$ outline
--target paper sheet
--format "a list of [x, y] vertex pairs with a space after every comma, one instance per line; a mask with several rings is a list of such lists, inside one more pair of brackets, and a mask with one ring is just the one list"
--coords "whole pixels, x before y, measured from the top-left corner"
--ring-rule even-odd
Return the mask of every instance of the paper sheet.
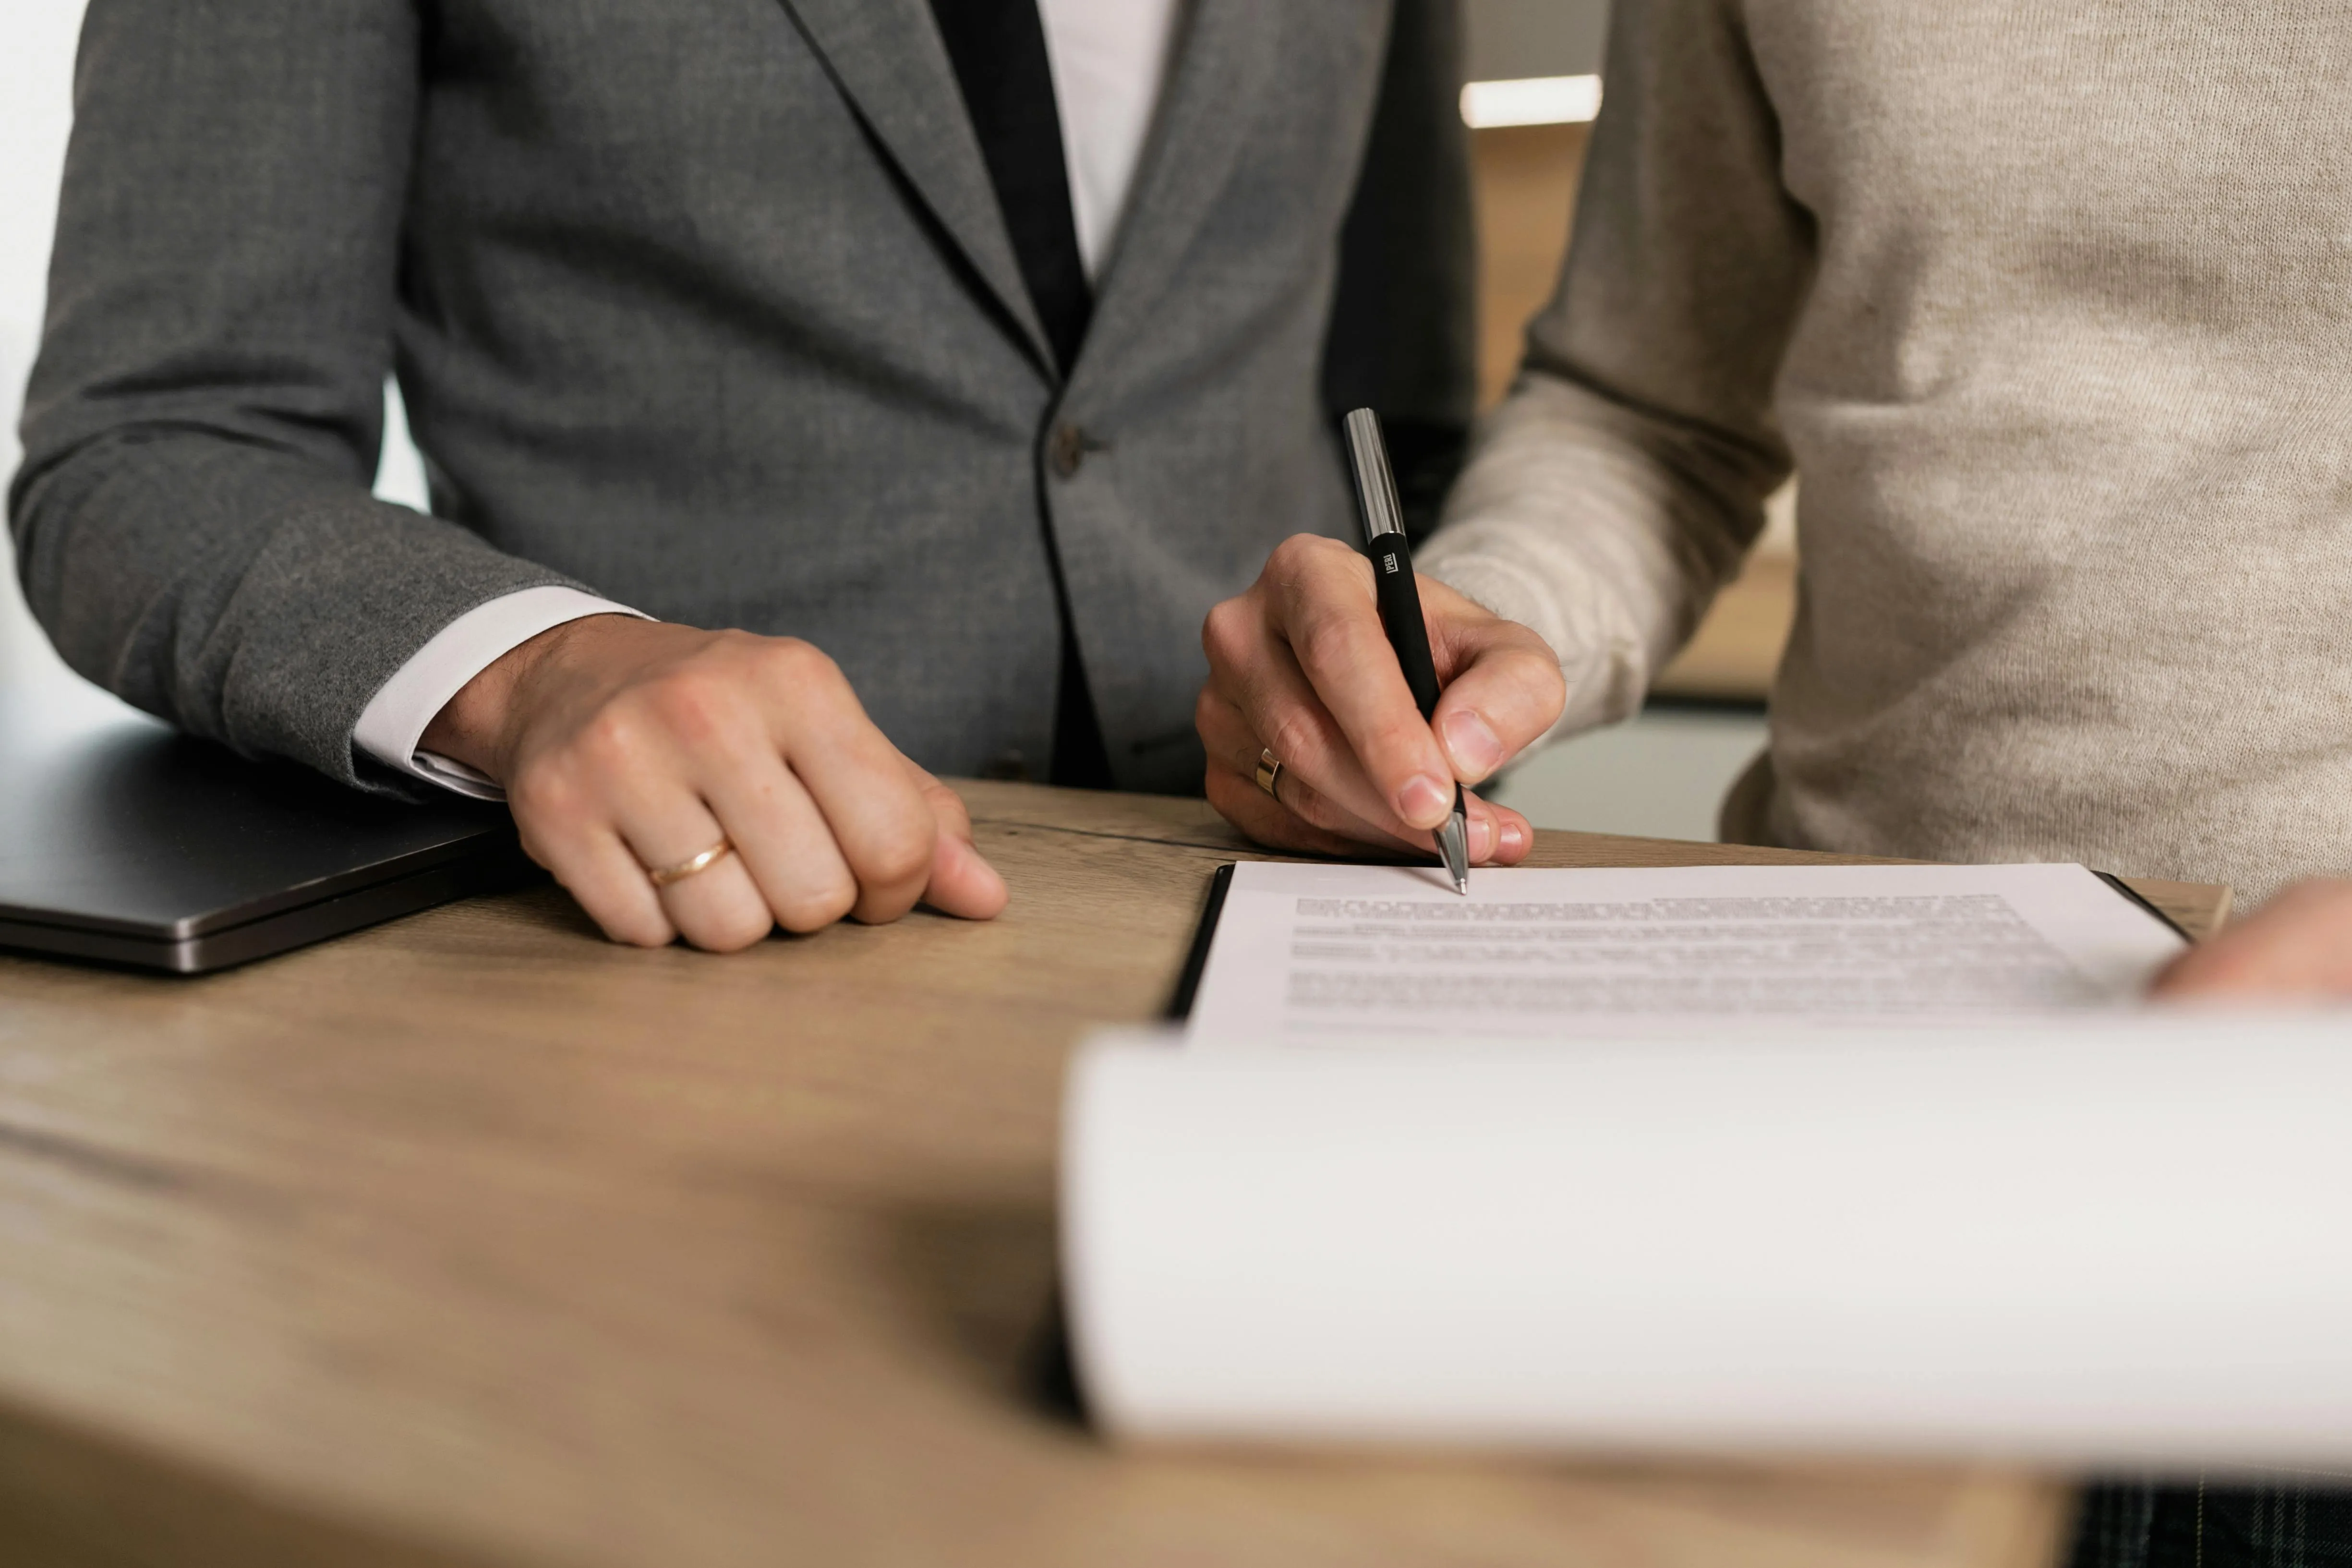
[[1191, 1016], [1196, 1039], [1419, 1035], [1541, 1037], [1742, 1022], [1849, 1023], [2124, 1007], [2184, 944], [2172, 928], [2080, 866], [1752, 866], [1623, 869], [1477, 869], [1465, 899], [1432, 868], [1244, 863], [1236, 868]]
[[1064, 1163], [1064, 1275], [1081, 1377], [1096, 1416], [1116, 1434], [1151, 1438], [1479, 1444], [1581, 1449], [2002, 1457], [2080, 1466], [2352, 1465], [2352, 1017], [2328, 1021], [2138, 1020], [1673, 1040], [1253, 1051], [1187, 1049], [1171, 1037], [1097, 1042], [1080, 1057], [1068, 1090]]

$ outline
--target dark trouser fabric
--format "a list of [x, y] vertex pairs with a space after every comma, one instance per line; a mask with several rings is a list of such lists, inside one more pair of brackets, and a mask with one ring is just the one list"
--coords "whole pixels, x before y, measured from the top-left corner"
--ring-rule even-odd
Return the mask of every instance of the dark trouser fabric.
[[[2327, 1489], [2285, 1479], [2251, 1485], [2104, 1483], [2086, 1489], [2068, 1568], [2352, 1568], [2352, 1489]], [[2352, 1489], [2352, 1476], [2337, 1484]]]

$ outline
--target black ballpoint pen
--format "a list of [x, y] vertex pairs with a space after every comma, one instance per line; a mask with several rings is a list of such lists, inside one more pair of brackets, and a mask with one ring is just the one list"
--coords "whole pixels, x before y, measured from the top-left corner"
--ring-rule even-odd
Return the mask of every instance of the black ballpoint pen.
[[[1383, 627], [1423, 720], [1432, 720], [1440, 692], [1391, 469], [1376, 415], [1367, 407], [1348, 413], [1343, 426], [1366, 549], [1374, 566], [1377, 605]], [[1436, 846], [1459, 892], [1466, 895], [1468, 877], [1465, 797], [1458, 781], [1452, 815], [1435, 835]]]

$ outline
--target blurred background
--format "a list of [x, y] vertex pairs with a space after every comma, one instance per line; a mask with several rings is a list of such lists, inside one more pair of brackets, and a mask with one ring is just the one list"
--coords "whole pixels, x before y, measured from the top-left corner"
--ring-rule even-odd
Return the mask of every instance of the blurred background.
[[[1557, 746], [1517, 768], [1496, 793], [1540, 826], [1710, 840], [1722, 792], [1764, 742], [1763, 700], [1793, 608], [1795, 562], [1789, 496], [1781, 497], [1767, 536], [1642, 714], [1631, 722]], [[1474, 140], [1481, 248], [1481, 395], [1489, 405], [1504, 394], [1518, 356], [1521, 326], [1547, 298], [1563, 252], [1590, 122], [1600, 103], [1608, 0], [1465, 0], [1471, 82], [1463, 98]], [[57, 189], [70, 120], [70, 71], [82, 0], [0, 0], [0, 477], [17, 467], [16, 414], [38, 336]], [[22, 607], [13, 572], [0, 574], [0, 679], [67, 677]], [[394, 402], [378, 493], [423, 507], [423, 476]]]

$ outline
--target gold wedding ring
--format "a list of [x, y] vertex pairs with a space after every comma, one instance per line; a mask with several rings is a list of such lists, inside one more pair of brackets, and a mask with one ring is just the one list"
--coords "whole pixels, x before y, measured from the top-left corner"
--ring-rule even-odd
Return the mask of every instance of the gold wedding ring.
[[1269, 749], [1263, 749], [1255, 771], [1255, 781], [1259, 788], [1279, 804], [1278, 782], [1285, 765]]
[[717, 843], [694, 857], [668, 867], [646, 869], [648, 878], [656, 888], [667, 887], [698, 874], [733, 852], [733, 847], [729, 839], [723, 837]]

